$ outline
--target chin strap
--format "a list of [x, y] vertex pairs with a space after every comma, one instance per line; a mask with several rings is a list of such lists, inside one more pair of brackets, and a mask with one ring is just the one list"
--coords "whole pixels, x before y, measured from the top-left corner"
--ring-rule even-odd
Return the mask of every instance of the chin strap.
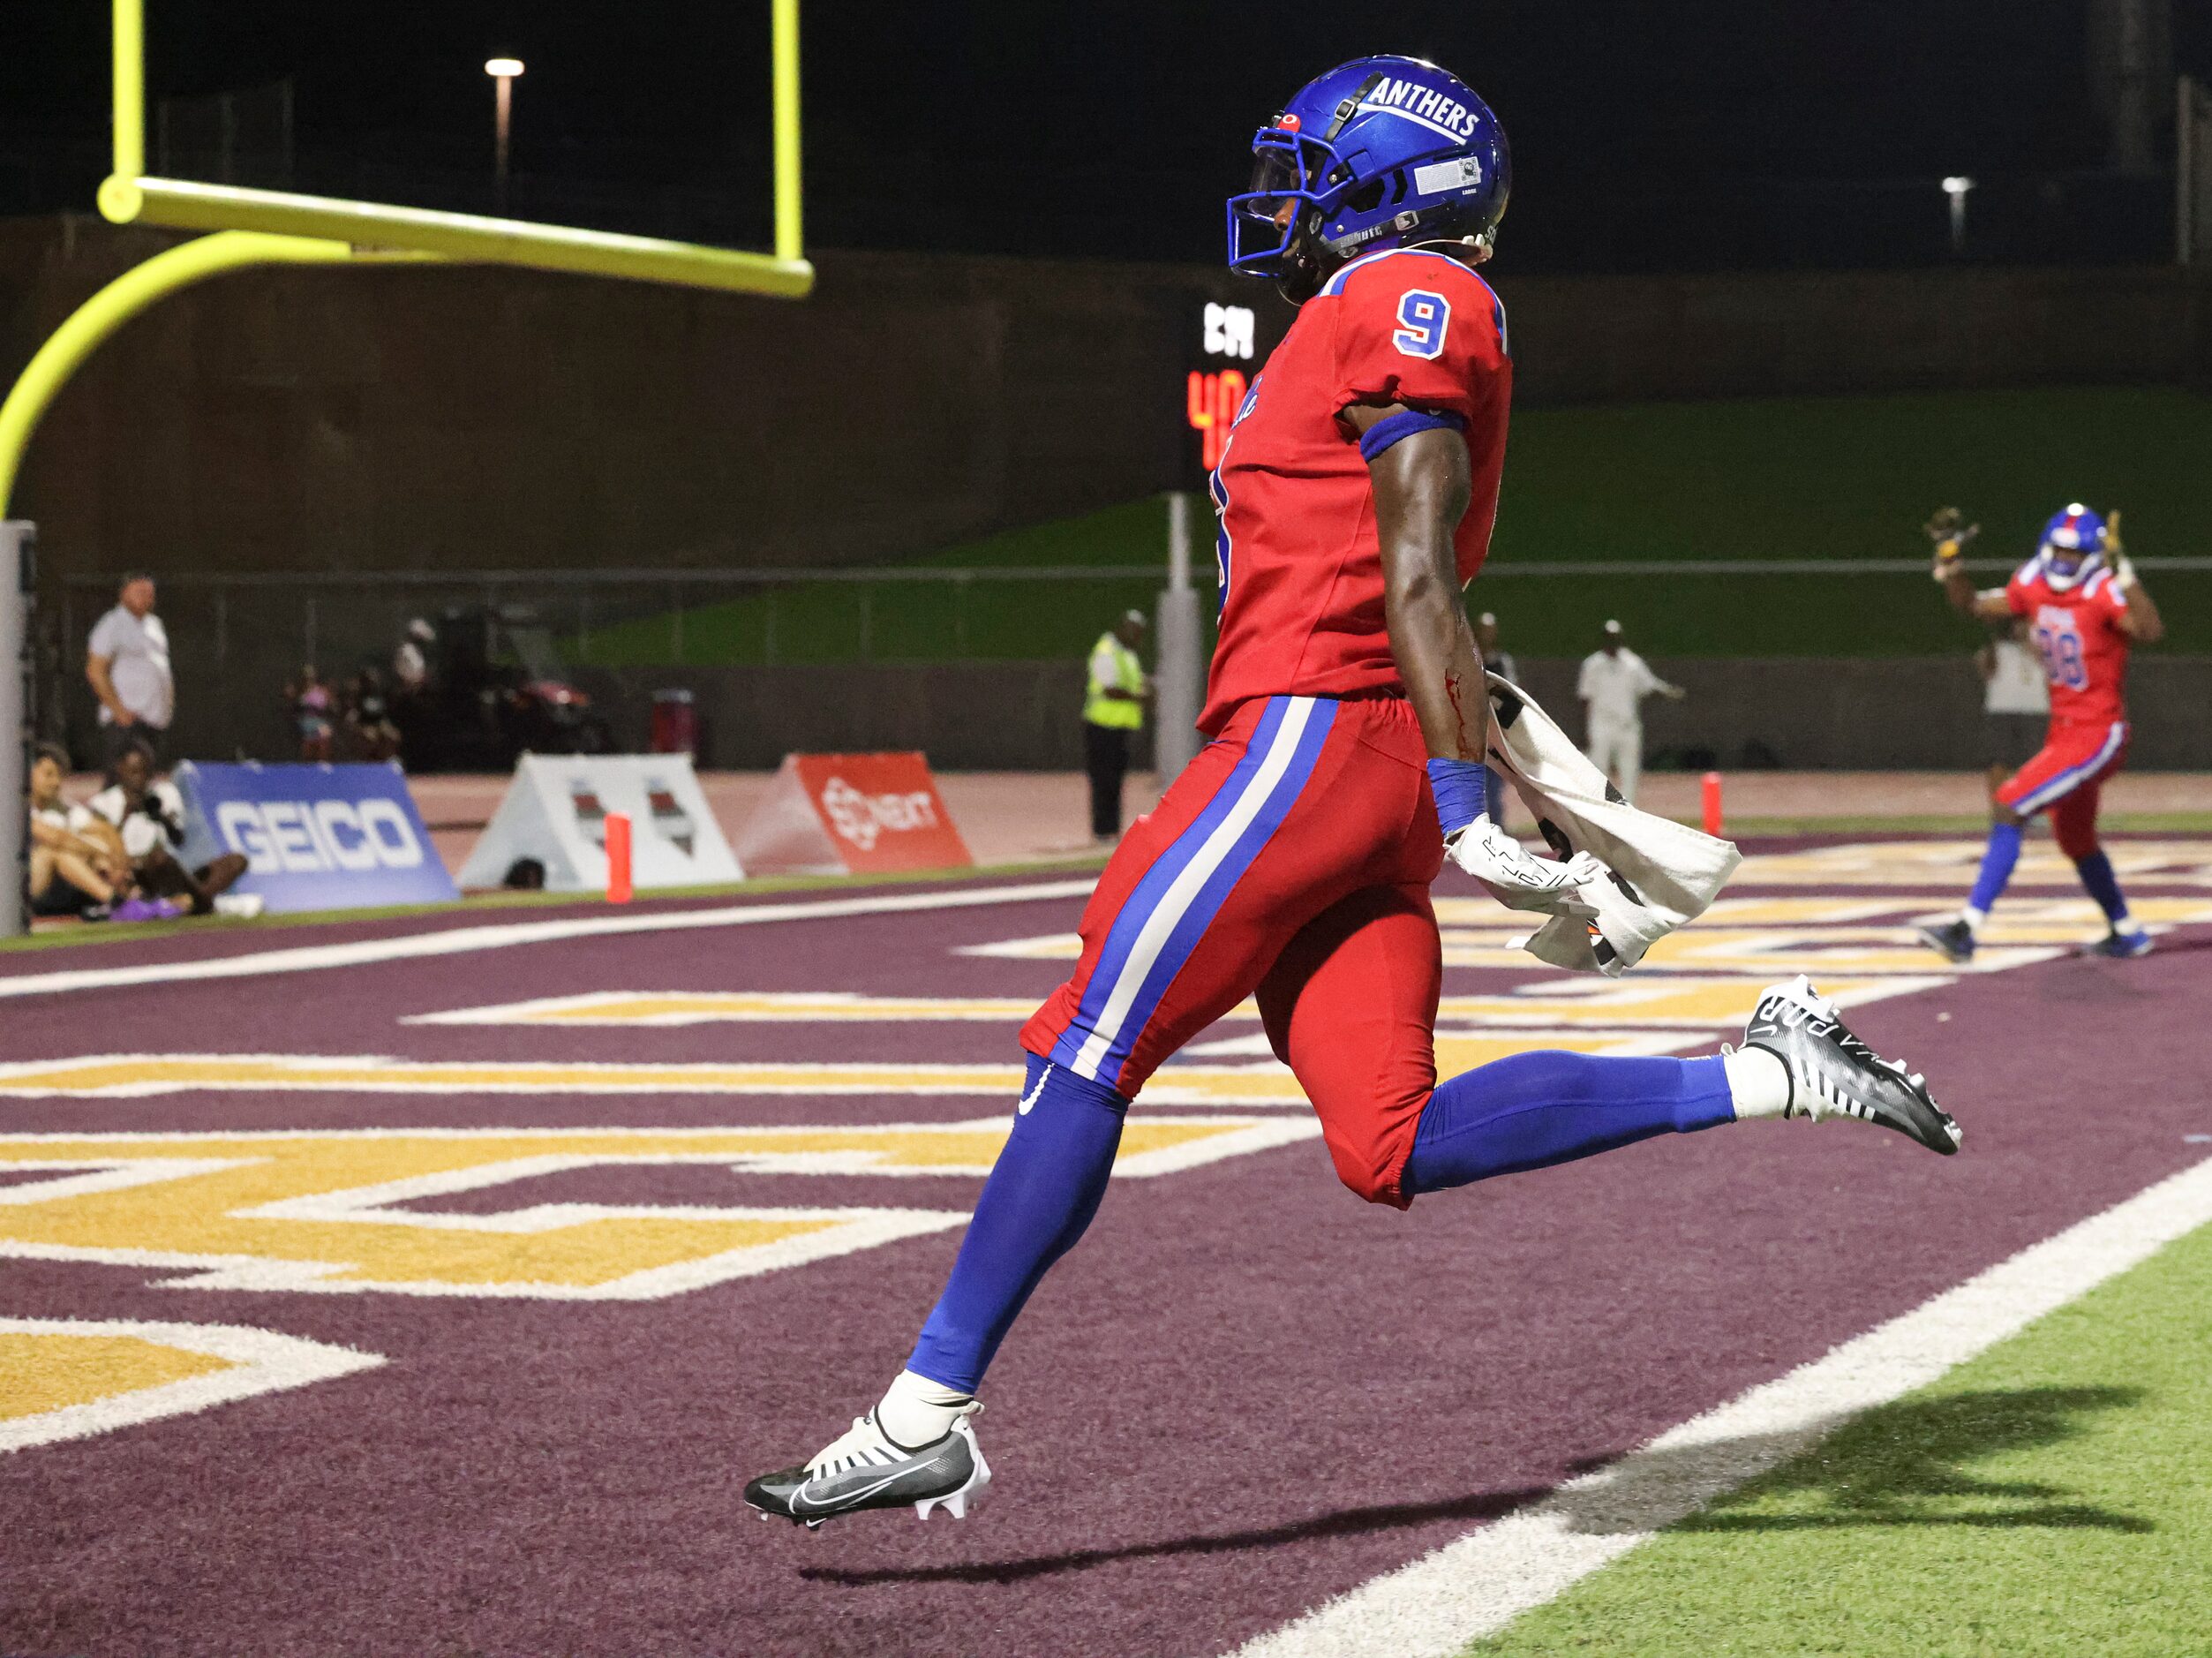
[[1339, 102], [1335, 109], [1332, 122], [1323, 138], [1333, 147], [1334, 140], [1351, 118], [1366, 102], [1369, 94], [1387, 77], [1383, 72], [1373, 72], [1354, 92]]

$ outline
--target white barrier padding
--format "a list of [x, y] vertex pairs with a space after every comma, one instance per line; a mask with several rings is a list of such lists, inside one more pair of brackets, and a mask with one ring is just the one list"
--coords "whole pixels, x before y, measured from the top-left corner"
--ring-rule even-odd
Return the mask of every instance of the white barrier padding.
[[536, 858], [544, 864], [545, 890], [572, 892], [603, 891], [607, 876], [604, 822], [607, 813], [626, 813], [633, 823], [632, 883], [638, 891], [736, 882], [744, 873], [708, 806], [688, 754], [630, 756], [523, 756], [507, 792], [458, 875], [463, 888], [499, 886], [518, 858]]

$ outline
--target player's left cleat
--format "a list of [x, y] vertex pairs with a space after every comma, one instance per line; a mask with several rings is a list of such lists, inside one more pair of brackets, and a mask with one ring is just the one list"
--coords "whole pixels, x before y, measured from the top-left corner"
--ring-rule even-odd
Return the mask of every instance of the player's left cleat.
[[2122, 933], [2115, 930], [2101, 939], [2080, 947], [2080, 955], [2125, 959], [2136, 958], [2150, 953], [2154, 947], [2153, 940], [2148, 931], [2141, 930], [2129, 933]]
[[1804, 976], [1764, 991], [1746, 1027], [1744, 1047], [1763, 1049], [1781, 1061], [1789, 1074], [1790, 1097], [1782, 1115], [1822, 1120], [1837, 1116], [1854, 1117], [1893, 1129], [1945, 1156], [1956, 1153], [1963, 1136], [1958, 1124], [1935, 1104], [1922, 1077], [1899, 1062], [1880, 1058], [1842, 1023], [1832, 1003], [1819, 996]]
[[815, 1529], [830, 1519], [854, 1512], [911, 1505], [923, 1520], [939, 1505], [959, 1519], [981, 1498], [992, 1476], [967, 1418], [982, 1406], [971, 1404], [944, 1436], [929, 1445], [909, 1450], [890, 1440], [877, 1426], [874, 1412], [854, 1420], [853, 1428], [805, 1464], [756, 1478], [746, 1486], [743, 1497], [764, 1519], [776, 1515]]
[[1930, 947], [1940, 953], [1953, 963], [1962, 964], [1971, 961], [1976, 946], [1975, 936], [1963, 919], [1955, 919], [1946, 923], [1922, 926], [1916, 929], [1919, 938]]

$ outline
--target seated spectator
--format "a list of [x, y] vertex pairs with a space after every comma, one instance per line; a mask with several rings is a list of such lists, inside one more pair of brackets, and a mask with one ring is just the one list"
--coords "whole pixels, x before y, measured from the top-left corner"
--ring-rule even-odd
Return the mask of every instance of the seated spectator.
[[33, 915], [41, 916], [79, 916], [86, 919], [101, 919], [130, 896], [132, 887], [130, 863], [113, 835], [98, 833], [107, 828], [84, 807], [66, 802], [60, 791], [70, 764], [66, 751], [51, 743], [37, 744], [30, 775], [30, 834], [27, 892]]
[[145, 744], [127, 746], [114, 765], [109, 786], [87, 803], [91, 811], [116, 830], [139, 890], [149, 897], [180, 897], [196, 916], [210, 913], [214, 899], [236, 883], [249, 867], [245, 855], [227, 852], [194, 870], [187, 870], [177, 858], [185, 839], [182, 795], [172, 782], [155, 776], [153, 751]]
[[330, 687], [321, 682], [313, 663], [304, 666], [298, 680], [285, 689], [298, 736], [300, 760], [309, 763], [328, 763], [331, 759], [335, 728], [335, 698]]
[[353, 757], [376, 763], [393, 759], [400, 752], [401, 738], [381, 674], [375, 667], [367, 667], [354, 678], [346, 703], [345, 721]]

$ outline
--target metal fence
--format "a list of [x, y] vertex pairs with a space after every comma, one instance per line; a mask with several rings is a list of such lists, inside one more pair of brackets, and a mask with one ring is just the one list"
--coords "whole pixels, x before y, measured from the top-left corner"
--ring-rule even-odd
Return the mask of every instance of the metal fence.
[[[683, 683], [687, 671], [1079, 661], [1102, 630], [1129, 607], [1151, 612], [1169, 578], [1164, 563], [1042, 568], [902, 566], [895, 569], [162, 574], [158, 607], [171, 637], [179, 704], [178, 748], [205, 756], [284, 757], [291, 747], [283, 690], [306, 664], [341, 683], [365, 667], [387, 667], [413, 619], [443, 629], [498, 612], [505, 647], [625, 706], [642, 705], [655, 685]], [[1924, 560], [1499, 560], [1486, 568], [1474, 601], [1501, 614], [1508, 648], [1524, 655], [1565, 655], [1590, 649], [1599, 619], [1621, 615], [1646, 654], [1896, 656], [1946, 654], [1964, 648], [1959, 625], [1927, 591]], [[114, 578], [86, 576], [50, 585], [36, 622], [44, 731], [89, 752], [94, 710], [82, 675], [83, 640], [114, 599]], [[2212, 557], [2138, 561], [2178, 619], [2212, 614]], [[2008, 565], [1982, 561], [1976, 576], [2000, 580]], [[820, 677], [792, 680], [819, 695]]]
[[[614, 666], [929, 659], [1054, 655], [1065, 642], [1053, 632], [1005, 637], [1002, 613], [1011, 603], [1025, 623], [1065, 619], [1079, 635], [1103, 604], [1147, 604], [1168, 576], [1164, 563], [1037, 568], [945, 567], [694, 570], [559, 570], [161, 574], [161, 613], [199, 634], [216, 666], [283, 645], [279, 659], [347, 664], [387, 655], [410, 621], [478, 607], [526, 610], [580, 663]], [[69, 577], [59, 592], [61, 632], [74, 638], [112, 603], [118, 577]], [[1052, 607], [1040, 612], [1034, 595], [1041, 584], [1056, 588]]]
[[[1167, 577], [1164, 563], [1084, 567], [813, 569], [161, 574], [158, 609], [171, 638], [181, 747], [201, 753], [276, 757], [289, 748], [283, 691], [306, 665], [340, 683], [368, 667], [387, 670], [413, 621], [443, 630], [497, 616], [499, 645], [515, 660], [557, 668], [598, 690], [621, 678], [688, 667], [791, 667], [854, 663], [1013, 660], [1079, 657], [1125, 609], [1151, 610]], [[96, 618], [115, 602], [115, 577], [71, 577], [50, 590], [36, 629], [49, 734], [86, 747], [96, 712], [82, 678], [82, 643]]]

